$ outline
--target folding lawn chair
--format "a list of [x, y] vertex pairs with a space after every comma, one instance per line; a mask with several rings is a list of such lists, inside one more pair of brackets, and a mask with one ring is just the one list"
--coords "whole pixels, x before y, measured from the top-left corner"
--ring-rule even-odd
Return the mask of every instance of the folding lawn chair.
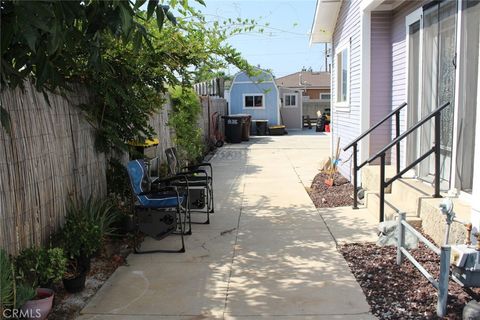
[[[174, 179], [174, 177], [186, 177], [187, 181], [180, 179], [170, 183], [170, 185], [182, 188], [182, 190], [188, 189], [189, 197], [189, 208], [192, 213], [203, 213], [207, 216], [205, 221], [200, 223], [207, 224], [210, 222], [209, 215], [214, 212], [213, 181], [213, 170], [211, 164], [207, 163], [202, 163], [197, 165], [184, 167], [181, 166], [177, 154], [176, 150], [173, 146], [165, 151], [167, 159], [170, 174], [172, 175], [170, 179]], [[201, 168], [203, 167], [209, 167], [209, 172]]]
[[[185, 226], [189, 213], [188, 208], [188, 187], [184, 191], [180, 191], [174, 186], [168, 186], [169, 179], [149, 181], [147, 167], [144, 160], [139, 159], [131, 161], [127, 164], [127, 169], [131, 184], [133, 196], [136, 200], [134, 205], [135, 211], [135, 223], [137, 227], [137, 232], [141, 232], [157, 240], [160, 240], [171, 234], [179, 234], [181, 237], [181, 248], [177, 250], [163, 250], [165, 249], [140, 251], [137, 241], [137, 236], [134, 237], [134, 249], [135, 253], [174, 252], [185, 252], [184, 237], [186, 227]], [[181, 181], [188, 186], [187, 178], [177, 175], [174, 181]], [[146, 190], [150, 183], [152, 186], [152, 190]], [[162, 186], [157, 188], [154, 186]]]

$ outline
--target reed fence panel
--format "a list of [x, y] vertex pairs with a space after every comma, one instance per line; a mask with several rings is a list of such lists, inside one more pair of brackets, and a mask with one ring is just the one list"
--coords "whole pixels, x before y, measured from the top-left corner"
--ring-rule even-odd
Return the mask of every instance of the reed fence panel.
[[51, 234], [64, 220], [67, 200], [70, 196], [75, 199], [88, 198], [91, 194], [102, 195], [106, 193], [105, 164], [105, 156], [94, 151], [94, 130], [84, 118], [79, 108], [74, 107], [81, 103], [88, 103], [88, 95], [85, 89], [77, 88], [69, 94], [68, 100], [60, 95], [48, 93], [50, 106], [42, 95], [30, 84], [26, 82], [24, 91], [18, 89], [1, 91], [1, 104], [10, 114], [12, 126], [10, 135], [1, 127], [0, 129], [0, 246], [13, 254], [26, 247], [46, 242]]

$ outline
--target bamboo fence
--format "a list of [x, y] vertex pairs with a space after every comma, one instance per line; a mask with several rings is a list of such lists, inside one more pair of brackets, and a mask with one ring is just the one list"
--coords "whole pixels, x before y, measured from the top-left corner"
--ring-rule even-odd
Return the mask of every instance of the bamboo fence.
[[[85, 119], [77, 105], [88, 102], [89, 95], [86, 90], [79, 87], [68, 93], [68, 99], [56, 94], [49, 94], [50, 107], [41, 93], [37, 92], [31, 84], [26, 83], [24, 90], [2, 90], [0, 103], [10, 114], [12, 125], [11, 133], [7, 134], [4, 128], [0, 127], [0, 247], [6, 249], [9, 254], [16, 254], [23, 248], [47, 243], [50, 236], [63, 223], [68, 199], [87, 199], [90, 195], [101, 196], [106, 195], [106, 158], [104, 154], [96, 152], [94, 148], [94, 130]], [[164, 161], [165, 149], [171, 147], [174, 133], [168, 125], [168, 116], [171, 111], [171, 106], [168, 101], [160, 111], [152, 116], [150, 123], [161, 142], [152, 152], [159, 157], [159, 163]], [[226, 101], [220, 98], [202, 97], [203, 112], [199, 124], [204, 135], [204, 140], [208, 143], [210, 115], [214, 112], [226, 113]], [[125, 154], [121, 157], [126, 162], [129, 156]]]
[[94, 150], [94, 136], [92, 128], [85, 120], [76, 105], [88, 102], [88, 93], [80, 88], [69, 94], [69, 100], [57, 94], [48, 94], [50, 107], [41, 93], [37, 92], [31, 84], [26, 83], [24, 91], [19, 89], [1, 91], [1, 104], [10, 114], [12, 125], [11, 134], [7, 134], [4, 129], [0, 129], [0, 245], [13, 255], [25, 247], [45, 243], [53, 231], [64, 221], [67, 198], [87, 198], [92, 194], [102, 195], [106, 193], [105, 164], [105, 157]]

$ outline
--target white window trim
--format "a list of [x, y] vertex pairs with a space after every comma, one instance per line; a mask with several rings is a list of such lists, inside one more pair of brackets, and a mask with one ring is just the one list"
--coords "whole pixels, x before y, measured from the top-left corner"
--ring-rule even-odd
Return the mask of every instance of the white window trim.
[[[265, 94], [253, 93], [249, 93], [245, 94], [242, 94], [242, 105], [244, 110], [260, 110], [265, 109]], [[245, 104], [245, 97], [247, 96], [262, 96], [262, 107], [247, 107]]]
[[[350, 95], [351, 73], [350, 69], [351, 65], [351, 48], [349, 38], [346, 42], [338, 46], [335, 51], [335, 57], [334, 55], [335, 61], [335, 87], [334, 106], [336, 111], [343, 112], [350, 112]], [[339, 84], [338, 80], [339, 71], [338, 56], [343, 50], [348, 50], [347, 53], [348, 58], [347, 65], [348, 75], [347, 82], [346, 101], [340, 101], [342, 102], [337, 101], [338, 97]]]
[[[295, 93], [284, 93], [283, 96], [283, 107], [286, 108], [297, 108], [298, 106], [298, 95]], [[295, 96], [295, 105], [286, 105], [286, 96]]]

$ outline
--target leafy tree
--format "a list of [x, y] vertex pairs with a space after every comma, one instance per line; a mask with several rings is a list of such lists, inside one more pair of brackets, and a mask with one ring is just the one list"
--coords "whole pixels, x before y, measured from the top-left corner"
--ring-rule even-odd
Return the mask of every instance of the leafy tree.
[[[89, 1], [74, 0], [70, 1], [1, 1], [1, 38], [2, 42], [1, 75], [0, 79], [2, 87], [21, 87], [27, 78], [31, 79], [39, 90], [67, 93], [72, 83], [83, 83], [93, 95], [90, 103], [81, 106], [86, 113], [90, 122], [98, 131], [96, 143], [99, 150], [104, 151], [114, 148], [124, 149], [127, 141], [152, 137], [153, 129], [147, 125], [150, 115], [163, 105], [163, 94], [168, 86], [177, 85], [190, 86], [193, 80], [205, 79], [207, 73], [224, 68], [230, 63], [243, 70], [253, 70], [235, 49], [224, 43], [226, 39], [235, 34], [254, 30], [255, 25], [252, 19], [208, 24], [203, 15], [189, 5], [187, 0], [176, 0], [164, 1], [169, 4], [159, 4], [159, 0], [148, 0], [146, 13], [140, 9], [146, 0], [129, 1], [125, 0], [93, 0]], [[7, 111], [0, 106], [0, 119], [3, 126], [8, 130], [10, 120]], [[203, 5], [203, 0], [195, 0]]]

